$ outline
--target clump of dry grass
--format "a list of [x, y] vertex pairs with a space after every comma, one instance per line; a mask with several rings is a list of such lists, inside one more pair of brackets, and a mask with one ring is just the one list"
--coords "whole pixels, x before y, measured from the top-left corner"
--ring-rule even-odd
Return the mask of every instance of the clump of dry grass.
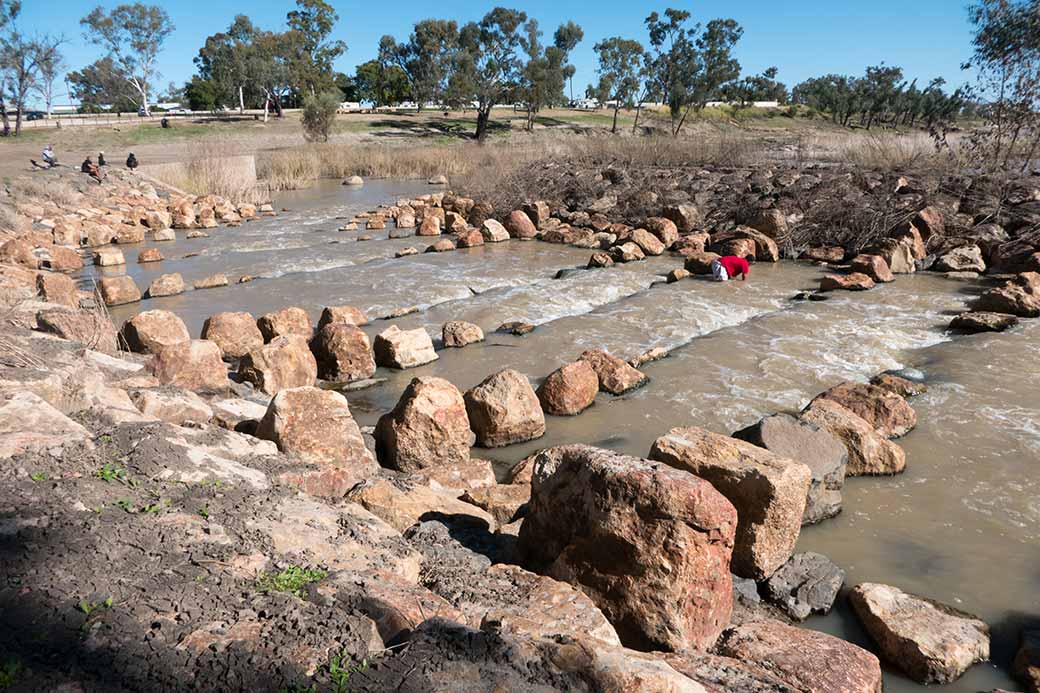
[[937, 148], [934, 139], [926, 133], [917, 132], [909, 134], [889, 133], [876, 133], [850, 136], [839, 146], [838, 153], [839, 160], [859, 168], [880, 171], [905, 171], [927, 167], [931, 169], [938, 167], [963, 166], [959, 150], [951, 147]]
[[150, 167], [152, 174], [161, 181], [191, 194], [200, 195], [212, 194], [221, 196], [239, 203], [247, 202], [260, 203], [270, 201], [269, 187], [258, 182], [253, 156], [241, 154], [239, 148], [232, 142], [202, 140], [192, 145], [184, 162]]
[[71, 185], [64, 181], [51, 179], [45, 180], [35, 177], [21, 177], [11, 181], [7, 187], [13, 199], [32, 199], [49, 201], [61, 207], [73, 207], [81, 200], [82, 194], [76, 191]]

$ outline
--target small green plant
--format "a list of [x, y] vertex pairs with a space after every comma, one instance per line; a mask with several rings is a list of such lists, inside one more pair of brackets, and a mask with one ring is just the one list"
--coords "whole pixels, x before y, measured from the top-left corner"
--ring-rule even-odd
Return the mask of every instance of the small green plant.
[[40, 471], [42, 472], [35, 472], [30, 474], [31, 481], [38, 482], [44, 481], [48, 479], [48, 473]]
[[12, 658], [4, 660], [0, 666], [0, 690], [6, 690], [12, 686], [22, 669], [21, 661]]
[[319, 582], [327, 576], [327, 572], [322, 570], [306, 569], [294, 565], [276, 573], [264, 573], [257, 579], [257, 590], [262, 593], [276, 592], [287, 592], [298, 597], [303, 597], [303, 588], [309, 584]]
[[115, 503], [116, 506], [128, 513], [133, 512], [133, 508], [131, 502], [126, 499], [118, 499]]
[[207, 506], [204, 506], [198, 509], [198, 515], [205, 519], [207, 519], [211, 516]]
[[367, 669], [368, 665], [367, 659], [363, 659], [358, 665], [351, 664], [352, 660], [346, 653], [332, 657], [328, 666], [328, 672], [336, 693], [349, 693], [349, 680], [353, 674], [361, 672]]
[[126, 469], [115, 466], [116, 465], [107, 464], [94, 471], [94, 476], [108, 483], [115, 481], [126, 481], [127, 477], [127, 473]]
[[81, 599], [77, 605], [77, 608], [83, 613], [88, 616], [97, 611], [109, 608], [113, 605], [113, 598], [110, 596], [101, 602], [90, 602], [85, 599]]

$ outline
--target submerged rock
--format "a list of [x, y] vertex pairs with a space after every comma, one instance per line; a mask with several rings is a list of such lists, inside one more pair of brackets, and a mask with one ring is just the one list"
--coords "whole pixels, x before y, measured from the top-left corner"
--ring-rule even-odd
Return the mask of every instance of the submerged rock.
[[1036, 272], [1023, 272], [1001, 287], [992, 289], [983, 294], [974, 304], [972, 310], [979, 311], [1001, 313], [1033, 318], [1040, 317], [1040, 275]]
[[452, 320], [444, 323], [442, 327], [442, 340], [445, 347], [452, 347], [457, 348], [464, 347], [471, 344], [484, 341], [484, 334], [480, 327], [472, 323], [459, 320]]
[[823, 292], [837, 290], [859, 291], [873, 289], [875, 284], [871, 277], [860, 272], [854, 272], [847, 275], [827, 275], [820, 280], [819, 290]]
[[576, 415], [594, 403], [599, 387], [599, 378], [588, 361], [580, 360], [561, 367], [549, 375], [536, 391], [544, 412], [554, 415], [563, 416]]
[[807, 466], [791, 459], [779, 456], [749, 443], [694, 427], [673, 429], [655, 441], [650, 452], [650, 458], [710, 481], [738, 509], [738, 522], [731, 569], [738, 575], [759, 580], [768, 577], [791, 557], [799, 536], [811, 479], [811, 472]]
[[875, 583], [861, 583], [850, 592], [849, 599], [857, 615], [886, 658], [918, 683], [948, 683], [958, 678], [974, 663], [987, 660], [990, 652], [990, 634], [988, 626], [977, 618], [935, 601], [907, 593], [892, 586]]
[[981, 311], [969, 311], [956, 316], [950, 323], [950, 329], [973, 334], [983, 332], [1002, 332], [1018, 324], [1019, 320], [1015, 315], [1001, 313]]
[[649, 379], [646, 375], [623, 360], [602, 350], [587, 350], [579, 356], [579, 360], [588, 362], [597, 375], [600, 390], [615, 395], [620, 395], [644, 385]]
[[[708, 649], [728, 622], [732, 608], [732, 583], [728, 568], [737, 518], [732, 505], [706, 481], [678, 469], [584, 445], [570, 445], [544, 450], [536, 456], [531, 499], [520, 533], [520, 550], [527, 560], [553, 577], [581, 587], [614, 625], [623, 643], [634, 647], [669, 650]], [[624, 547], [625, 561], [618, 561], [617, 547]]]

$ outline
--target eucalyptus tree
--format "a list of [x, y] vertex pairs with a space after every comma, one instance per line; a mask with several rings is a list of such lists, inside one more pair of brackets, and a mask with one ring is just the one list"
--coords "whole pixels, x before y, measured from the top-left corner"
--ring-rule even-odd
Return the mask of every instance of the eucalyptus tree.
[[108, 13], [99, 5], [80, 21], [88, 41], [105, 49], [115, 71], [132, 86], [137, 95], [135, 99], [146, 114], [150, 114], [150, 94], [154, 80], [159, 77], [157, 61], [164, 44], [174, 30], [174, 26], [165, 10], [157, 6], [135, 3], [119, 5]]
[[385, 65], [398, 67], [407, 80], [412, 95], [420, 112], [427, 103], [438, 103], [443, 97], [454, 61], [454, 56], [458, 46], [459, 35], [458, 24], [450, 20], [426, 19], [415, 24], [413, 32], [405, 43], [398, 43], [391, 35], [382, 36], [379, 47], [379, 59]]
[[611, 133], [616, 133], [619, 110], [623, 107], [630, 107], [639, 96], [642, 84], [641, 76], [645, 52], [642, 44], [635, 40], [618, 37], [610, 37], [595, 44], [594, 49], [598, 55], [599, 65], [597, 72], [599, 80], [596, 92], [600, 102], [613, 102], [613, 117]]

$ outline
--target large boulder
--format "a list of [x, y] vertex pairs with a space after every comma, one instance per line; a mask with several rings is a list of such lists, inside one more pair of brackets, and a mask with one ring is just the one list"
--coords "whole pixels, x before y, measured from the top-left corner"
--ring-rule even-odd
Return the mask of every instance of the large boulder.
[[177, 295], [183, 293], [186, 289], [186, 285], [181, 274], [177, 273], [168, 273], [155, 278], [150, 284], [147, 290], [146, 294], [148, 298], [156, 298]]
[[312, 334], [312, 327], [309, 316], [304, 309], [297, 307], [288, 307], [262, 316], [257, 320], [257, 325], [264, 338], [265, 342], [269, 342], [278, 337], [286, 335], [297, 335], [309, 338]]
[[667, 246], [656, 236], [644, 229], [637, 229], [632, 231], [630, 240], [638, 246], [647, 255], [657, 256], [662, 254]]
[[80, 302], [80, 295], [74, 280], [70, 277], [64, 274], [49, 272], [40, 272], [36, 277], [36, 287], [37, 293], [45, 302], [59, 304], [78, 309]]
[[327, 325], [333, 323], [346, 323], [358, 326], [363, 326], [368, 324], [368, 318], [362, 310], [354, 306], [346, 305], [339, 306], [330, 306], [324, 307], [318, 321], [317, 329], [319, 331]]
[[130, 398], [141, 413], [177, 426], [188, 424], [206, 424], [213, 418], [213, 410], [202, 398], [192, 392], [178, 389], [153, 388], [137, 390], [131, 393]]
[[371, 378], [376, 369], [372, 348], [365, 332], [355, 325], [343, 322], [333, 322], [324, 326], [310, 341], [310, 348], [316, 360], [318, 377], [331, 382], [350, 382]]
[[341, 468], [357, 473], [358, 479], [372, 475], [378, 470], [378, 465], [366, 445], [360, 430], [351, 413], [346, 398], [333, 391], [306, 386], [281, 390], [272, 400], [257, 429], [257, 437], [274, 442], [282, 452], [293, 455], [308, 463]]
[[117, 248], [103, 247], [94, 251], [93, 258], [93, 264], [97, 266], [104, 267], [117, 266], [126, 264], [123, 251]]
[[528, 215], [520, 210], [515, 210], [510, 213], [505, 222], [504, 226], [511, 237], [521, 239], [534, 239], [537, 235], [537, 228]]
[[66, 308], [50, 308], [36, 312], [36, 330], [56, 335], [64, 339], [78, 342], [88, 348], [107, 354], [115, 354], [119, 349], [119, 338], [115, 327], [108, 316], [98, 311], [70, 310]]
[[732, 580], [728, 569], [738, 515], [731, 504], [706, 481], [680, 470], [589, 446], [572, 445], [543, 450], [535, 459], [531, 498], [519, 535], [520, 551], [528, 563], [551, 576], [580, 587], [608, 617], [626, 646], [661, 650], [708, 649], [729, 621], [732, 608]]
[[828, 432], [809, 422], [800, 420], [788, 414], [777, 414], [764, 418], [755, 424], [734, 433], [733, 436], [763, 448], [778, 456], [795, 460], [808, 466], [812, 475], [805, 511], [802, 520], [803, 524], [812, 524], [835, 516], [841, 511], [844, 480], [848, 453], [840, 441]]
[[496, 220], [488, 218], [482, 221], [480, 225], [480, 230], [485, 241], [490, 243], [495, 242], [502, 242], [509, 239], [510, 235], [505, 226]]
[[791, 557], [799, 536], [811, 479], [811, 472], [807, 466], [791, 459], [779, 456], [749, 443], [694, 427], [673, 429], [655, 441], [650, 452], [650, 458], [691, 473], [712, 483], [736, 507], [739, 517], [731, 569], [739, 576], [759, 580], [768, 577]]
[[664, 217], [650, 217], [645, 220], [644, 225], [645, 229], [656, 236], [666, 247], [671, 247], [679, 238], [679, 233], [676, 224], [671, 220]]
[[161, 384], [171, 385], [202, 394], [223, 394], [228, 390], [229, 384], [227, 373], [219, 346], [207, 340], [191, 340], [168, 345], [154, 355], [151, 367], [154, 375]]
[[850, 268], [851, 272], [864, 274], [871, 278], [874, 282], [892, 282], [895, 278], [884, 258], [878, 255], [864, 253], [856, 256], [851, 262]]
[[887, 390], [870, 384], [847, 381], [833, 387], [820, 394], [818, 398], [833, 400], [862, 418], [882, 435], [888, 438], [894, 438], [906, 435], [917, 423], [916, 413], [904, 398]]
[[445, 347], [461, 348], [470, 344], [484, 341], [485, 336], [480, 327], [472, 323], [459, 320], [451, 320], [444, 323], [442, 327], [442, 340]]
[[90, 446], [91, 433], [80, 424], [74, 421], [36, 394], [26, 391], [21, 391], [0, 400], [0, 461], [27, 452], [56, 451], [66, 445], [83, 444]]
[[674, 222], [679, 231], [685, 233], [693, 230], [701, 223], [703, 216], [696, 206], [689, 204], [680, 204], [665, 208], [662, 213], [662, 216]]
[[396, 325], [392, 325], [375, 337], [374, 344], [374, 354], [375, 362], [380, 366], [398, 369], [406, 369], [420, 366], [438, 359], [438, 355], [434, 349], [432, 340], [424, 328], [418, 328], [410, 330], [402, 330]]
[[958, 272], [967, 271], [980, 273], [986, 271], [986, 266], [981, 249], [974, 243], [953, 248], [937, 257], [931, 269], [942, 272]]
[[846, 476], [879, 475], [895, 474], [903, 471], [906, 464], [905, 453], [901, 448], [881, 435], [861, 417], [831, 399], [819, 398], [812, 401], [800, 415], [801, 420], [812, 423], [829, 432], [843, 444], [848, 454], [846, 469]]
[[98, 290], [102, 299], [107, 306], [116, 306], [141, 301], [142, 294], [132, 278], [126, 275], [114, 277], [103, 277], [98, 280]]
[[845, 578], [845, 572], [824, 556], [817, 553], [807, 552], [794, 555], [765, 582], [765, 590], [768, 600], [780, 608], [794, 620], [803, 621], [813, 613], [825, 614], [829, 612], [837, 597]]
[[463, 396], [453, 384], [441, 378], [431, 377], [421, 377], [411, 380], [394, 409], [380, 418], [375, 430], [376, 449], [380, 464], [405, 473], [431, 467], [463, 463], [469, 460], [469, 452], [474, 440]]
[[759, 666], [782, 679], [795, 690], [810, 693], [882, 693], [882, 673], [879, 660], [871, 653], [844, 640], [813, 630], [791, 626], [775, 621], [767, 620], [742, 624], [724, 633], [717, 648], [719, 654]]
[[775, 208], [763, 210], [747, 225], [773, 239], [783, 239], [787, 236], [788, 230], [788, 223], [786, 218], [782, 211]]
[[602, 350], [586, 350], [579, 356], [579, 360], [586, 361], [597, 375], [600, 390], [615, 395], [620, 395], [644, 385], [649, 380], [646, 375], [623, 360]]
[[989, 659], [990, 633], [987, 625], [975, 617], [933, 600], [907, 593], [895, 587], [876, 583], [861, 583], [849, 593], [849, 600], [864, 627], [878, 645], [885, 658], [920, 684], [948, 683], [960, 677], [972, 664]]
[[259, 390], [273, 396], [284, 389], [312, 386], [317, 378], [317, 364], [305, 338], [299, 335], [292, 334], [277, 337], [269, 343], [261, 346], [247, 353], [240, 361], [237, 372], [241, 379], [254, 385]]
[[983, 294], [973, 305], [973, 310], [1008, 314], [1031, 318], [1040, 317], [1040, 275], [1036, 272], [1023, 272], [1001, 287], [991, 289]]
[[476, 436], [476, 443], [482, 447], [498, 447], [534, 439], [542, 436], [545, 432], [545, 420], [538, 398], [527, 377], [515, 370], [505, 369], [492, 375], [465, 393], [464, 399], [471, 426]]
[[207, 318], [203, 325], [200, 337], [217, 343], [221, 350], [225, 359], [232, 360], [237, 360], [254, 350], [264, 345], [264, 339], [252, 315], [247, 312], [222, 312]]
[[1012, 672], [1016, 679], [1025, 685], [1025, 693], [1040, 693], [1040, 628], [1035, 626], [1023, 628], [1020, 645], [1012, 664]]
[[563, 366], [549, 375], [538, 388], [537, 395], [545, 412], [553, 415], [564, 416], [576, 415], [594, 403], [599, 387], [599, 378], [588, 361], [580, 360]]
[[971, 311], [957, 315], [950, 323], [950, 329], [973, 334], [983, 332], [1002, 332], [1018, 324], [1019, 320], [1015, 315], [982, 311]]
[[820, 279], [819, 291], [823, 292], [837, 290], [858, 291], [869, 290], [875, 286], [874, 280], [869, 276], [861, 272], [853, 272], [846, 275], [827, 275]]
[[123, 325], [120, 334], [129, 351], [141, 353], [157, 353], [169, 345], [190, 341], [190, 336], [186, 327], [182, 320], [172, 312], [164, 310], [149, 310], [138, 314], [126, 321]]

